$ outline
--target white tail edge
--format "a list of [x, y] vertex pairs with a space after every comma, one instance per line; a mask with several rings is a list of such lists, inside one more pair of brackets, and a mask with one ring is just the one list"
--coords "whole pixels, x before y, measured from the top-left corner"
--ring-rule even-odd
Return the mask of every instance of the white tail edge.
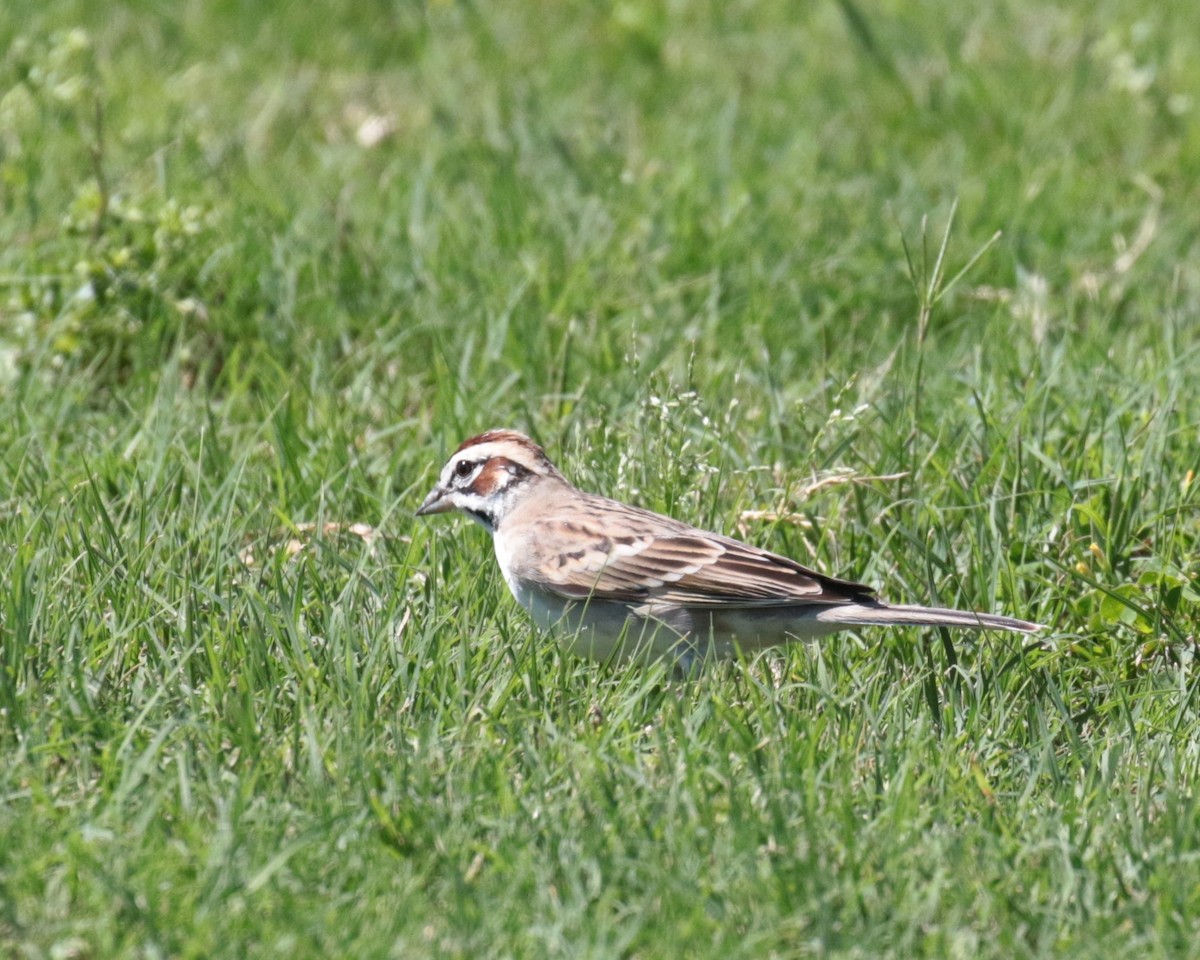
[[814, 618], [820, 622], [866, 626], [889, 626], [902, 625], [925, 626], [946, 626], [970, 629], [991, 630], [1031, 633], [1044, 629], [1043, 625], [1006, 616], [942, 608], [887, 604], [871, 605], [855, 603], [831, 606], [819, 612]]

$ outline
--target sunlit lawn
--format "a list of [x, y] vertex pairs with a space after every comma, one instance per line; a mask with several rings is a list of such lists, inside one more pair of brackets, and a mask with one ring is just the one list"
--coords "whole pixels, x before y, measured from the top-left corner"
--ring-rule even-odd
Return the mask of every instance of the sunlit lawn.
[[[99, 3], [19, 0], [0, 12], [0, 956], [21, 957], [1160, 957], [1193, 955], [1200, 938], [1200, 741], [1195, 674], [1200, 413], [1200, 40], [1192, 4], [820, 4]], [[1006, 612], [1052, 625], [1039, 640], [925, 630], [867, 631], [711, 669], [696, 680], [567, 658], [508, 597], [485, 534], [465, 521], [417, 521], [411, 514], [458, 440], [493, 425], [527, 430], [580, 485], [733, 534], [877, 587], [887, 599]]]

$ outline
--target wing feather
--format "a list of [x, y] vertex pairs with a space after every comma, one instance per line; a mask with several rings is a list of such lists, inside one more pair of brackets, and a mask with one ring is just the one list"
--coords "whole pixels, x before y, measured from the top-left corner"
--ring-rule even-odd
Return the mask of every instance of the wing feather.
[[[524, 567], [545, 589], [567, 599], [593, 598], [613, 601], [662, 603], [693, 607], [758, 607], [806, 602], [823, 605], [871, 601], [874, 591], [862, 584], [825, 576], [788, 558], [643, 511], [620, 504], [622, 536], [605, 533], [613, 526], [600, 519], [565, 524], [558, 536], [543, 528], [539, 537], [539, 555]], [[613, 512], [609, 500], [597, 504], [599, 513]], [[590, 544], [585, 550], [578, 547], [581, 542]]]

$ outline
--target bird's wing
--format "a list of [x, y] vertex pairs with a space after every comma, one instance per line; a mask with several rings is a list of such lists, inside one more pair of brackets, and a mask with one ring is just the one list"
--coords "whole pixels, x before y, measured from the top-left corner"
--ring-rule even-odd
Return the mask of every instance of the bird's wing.
[[588, 599], [676, 604], [686, 606], [770, 606], [799, 603], [830, 604], [870, 601], [874, 593], [864, 585], [823, 575], [787, 558], [738, 541], [681, 525], [662, 531], [662, 518], [654, 516], [649, 524], [624, 523], [619, 534], [607, 523], [576, 522], [565, 525], [557, 532], [541, 528], [538, 555], [524, 570], [545, 589], [566, 599]]

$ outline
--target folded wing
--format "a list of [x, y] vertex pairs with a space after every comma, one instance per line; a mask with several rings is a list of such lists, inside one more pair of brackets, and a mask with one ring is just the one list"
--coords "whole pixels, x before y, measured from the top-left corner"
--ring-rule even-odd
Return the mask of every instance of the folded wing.
[[[606, 535], [600, 527], [589, 531], [576, 524], [559, 539], [542, 540], [544, 552], [533, 567], [543, 588], [564, 598], [666, 603], [697, 607], [772, 606], [798, 603], [835, 604], [873, 601], [873, 591], [864, 585], [826, 576], [784, 557], [731, 539], [680, 525], [669, 533], [627, 527], [627, 532], [619, 536]], [[580, 542], [591, 544], [579, 549]]]

